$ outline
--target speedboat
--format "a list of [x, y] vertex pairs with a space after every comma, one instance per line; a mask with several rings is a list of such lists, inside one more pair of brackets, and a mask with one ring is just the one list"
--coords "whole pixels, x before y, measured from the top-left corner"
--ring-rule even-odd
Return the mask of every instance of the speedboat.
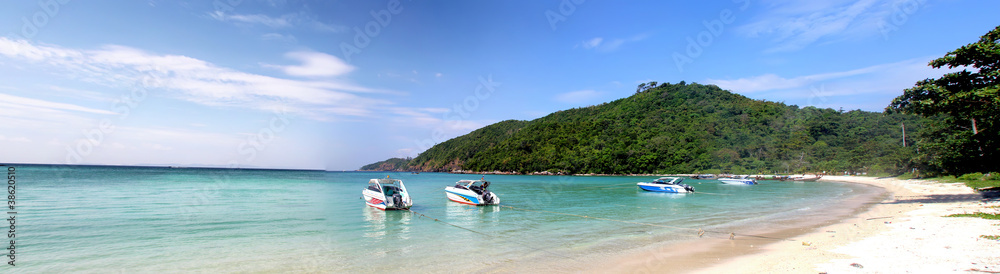
[[483, 180], [460, 180], [453, 186], [446, 187], [445, 192], [448, 198], [452, 201], [464, 204], [473, 205], [495, 205], [499, 203], [499, 199], [496, 194], [491, 192], [487, 189], [490, 184], [490, 182]]
[[757, 183], [755, 179], [749, 178], [749, 175], [744, 175], [742, 176], [737, 176], [733, 178], [723, 178], [717, 179], [721, 182], [725, 184], [742, 185], [756, 185]]
[[648, 191], [660, 192], [675, 193], [686, 193], [695, 191], [693, 187], [689, 185], [681, 183], [683, 180], [683, 178], [675, 177], [662, 177], [650, 182], [641, 182], [637, 183], [639, 188]]
[[404, 210], [409, 209], [412, 205], [412, 201], [406, 190], [401, 179], [391, 179], [387, 177], [386, 179], [370, 179], [368, 187], [363, 190], [363, 198], [368, 206], [374, 207], [383, 210]]

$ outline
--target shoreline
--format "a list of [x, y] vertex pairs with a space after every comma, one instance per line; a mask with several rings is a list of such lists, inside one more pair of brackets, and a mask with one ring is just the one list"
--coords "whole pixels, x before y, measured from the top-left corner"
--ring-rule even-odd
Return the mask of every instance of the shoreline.
[[763, 234], [792, 240], [777, 241], [729, 240], [716, 239], [661, 246], [651, 251], [646, 248], [635, 251], [598, 271], [602, 272], [723, 273], [763, 273], [844, 272], [899, 272], [909, 270], [938, 272], [947, 271], [1000, 271], [1000, 241], [983, 239], [979, 235], [999, 235], [998, 221], [975, 218], [954, 218], [942, 216], [958, 213], [989, 212], [996, 213], [1000, 210], [998, 201], [982, 202], [978, 193], [960, 183], [938, 183], [928, 180], [900, 180], [896, 179], [852, 176], [825, 176], [820, 181], [811, 183], [838, 182], [859, 184], [877, 187], [885, 190], [883, 195], [828, 223], [799, 224], [786, 229], [779, 229]]

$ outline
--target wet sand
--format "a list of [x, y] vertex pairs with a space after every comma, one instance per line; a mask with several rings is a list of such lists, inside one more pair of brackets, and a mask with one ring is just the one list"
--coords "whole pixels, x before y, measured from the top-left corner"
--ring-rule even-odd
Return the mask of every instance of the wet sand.
[[971, 189], [961, 184], [944, 184], [921, 180], [878, 179], [870, 177], [828, 176], [815, 183], [836, 181], [869, 185], [881, 188], [885, 192], [859, 196], [831, 209], [826, 218], [810, 218], [779, 223], [773, 230], [755, 235], [764, 237], [736, 236], [733, 240], [716, 238], [696, 240], [637, 250], [624, 257], [613, 259], [594, 268], [592, 272], [609, 273], [633, 273], [638, 272], [661, 273], [776, 273], [857, 272], [869, 273], [902, 272], [1000, 271], [1000, 241], [981, 239], [979, 235], [1000, 235], [999, 221], [974, 218], [951, 218], [942, 216], [957, 213], [998, 212], [998, 202], [983, 203]]

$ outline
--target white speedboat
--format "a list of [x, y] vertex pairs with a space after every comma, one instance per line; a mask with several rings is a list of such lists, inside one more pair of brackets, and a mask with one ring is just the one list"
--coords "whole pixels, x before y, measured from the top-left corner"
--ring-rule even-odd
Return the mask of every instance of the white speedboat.
[[755, 180], [751, 178], [750, 179], [748, 175], [742, 175], [744, 176], [740, 176], [732, 178], [723, 178], [717, 179], [721, 182], [725, 184], [742, 185], [755, 185], [757, 184], [756, 180]]
[[487, 189], [490, 184], [490, 182], [483, 180], [460, 180], [453, 186], [445, 187], [445, 193], [449, 199], [455, 202], [471, 205], [494, 205], [499, 203], [499, 199], [496, 194], [492, 193]]
[[686, 193], [695, 191], [693, 187], [689, 185], [681, 183], [683, 180], [683, 178], [675, 177], [662, 177], [650, 182], [640, 182], [636, 185], [640, 188], [647, 191], [661, 192], [674, 193]]
[[404, 210], [409, 209], [412, 205], [412, 201], [405, 188], [402, 181], [397, 179], [391, 179], [387, 177], [386, 179], [370, 179], [368, 187], [363, 190], [363, 198], [368, 206], [374, 207], [383, 210]]

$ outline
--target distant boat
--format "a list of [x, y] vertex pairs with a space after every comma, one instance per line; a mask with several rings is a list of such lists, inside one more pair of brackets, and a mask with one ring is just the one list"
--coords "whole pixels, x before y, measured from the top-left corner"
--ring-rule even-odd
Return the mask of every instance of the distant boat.
[[368, 187], [363, 190], [363, 198], [368, 206], [374, 207], [383, 210], [404, 210], [409, 209], [412, 205], [412, 201], [406, 190], [402, 180], [395, 179], [391, 179], [387, 177], [386, 179], [370, 179]]
[[650, 182], [641, 182], [637, 183], [638, 187], [643, 190], [656, 192], [677, 193], [683, 193], [694, 192], [695, 190], [692, 186], [682, 183], [683, 178], [675, 177], [662, 177]]
[[743, 176], [736, 176], [739, 178], [723, 178], [717, 179], [721, 182], [725, 184], [742, 185], [755, 185], [757, 184], [756, 180], [749, 178], [748, 174]]
[[692, 179], [714, 179], [717, 177], [713, 174], [697, 174], [699, 175], [691, 176]]
[[446, 187], [445, 190], [446, 196], [452, 201], [464, 204], [473, 205], [495, 205], [499, 203], [499, 199], [495, 194], [488, 190], [490, 182], [483, 180], [460, 180], [453, 186]]
[[790, 177], [791, 180], [798, 182], [811, 182], [816, 181], [822, 177], [820, 176], [818, 176], [809, 178], [802, 176], [798, 176], [796, 177]]

